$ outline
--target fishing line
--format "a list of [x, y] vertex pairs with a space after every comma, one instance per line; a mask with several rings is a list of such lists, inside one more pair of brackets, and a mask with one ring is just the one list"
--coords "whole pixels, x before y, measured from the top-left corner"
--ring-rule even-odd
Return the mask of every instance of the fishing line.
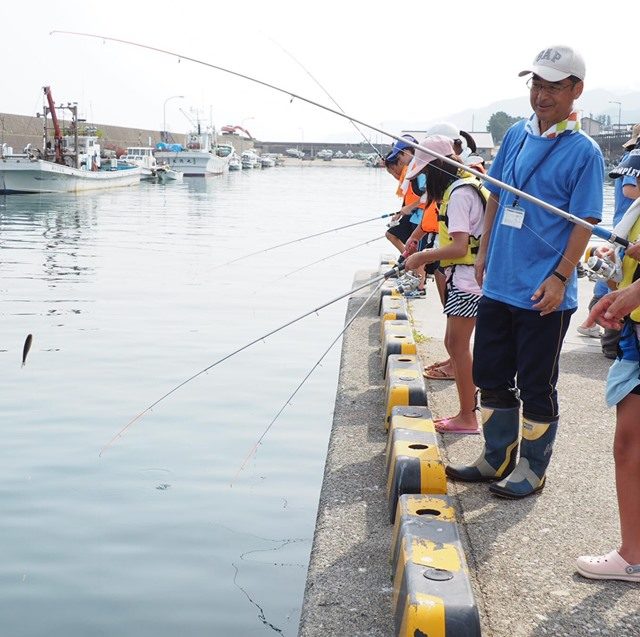
[[[344, 115], [345, 111], [331, 95], [328, 91], [311, 73], [297, 58], [274, 39], [269, 36], [267, 37], [275, 44], [296, 63], [302, 68], [305, 72], [320, 88]], [[372, 147], [381, 160], [385, 158], [379, 150], [370, 140], [353, 120], [349, 120], [352, 125], [365, 141], [368, 144]]]
[[221, 264], [212, 267], [211, 269], [217, 269], [237, 262], [241, 260], [267, 252], [299, 242], [348, 228], [367, 223], [377, 220], [386, 218], [394, 215], [397, 213], [389, 213], [374, 217], [368, 219], [341, 226], [316, 233], [295, 239], [260, 250], [238, 257]]
[[284, 274], [282, 278], [286, 278], [298, 272], [313, 266], [317, 264], [325, 261], [336, 256], [343, 254], [347, 252], [380, 240], [384, 238], [387, 235], [382, 235], [377, 237], [342, 250], [329, 255], [315, 261], [302, 266], [289, 272]]
[[354, 293], [378, 282], [386, 280], [395, 274], [399, 274], [405, 267], [400, 263], [388, 271], [366, 282], [331, 300], [324, 303], [257, 338], [228, 354], [218, 359], [214, 362], [191, 376], [174, 387], [148, 406], [126, 424], [99, 452], [99, 457], [137, 421], [156, 406], [188, 383], [237, 354], [260, 342], [282, 330], [319, 311]]
[[607, 241], [627, 247], [629, 242], [602, 227], [590, 223], [553, 205], [482, 172], [474, 169], [446, 156], [406, 139], [365, 122], [340, 111], [290, 91], [242, 73], [188, 56], [182, 55], [168, 50], [123, 39], [82, 32], [62, 30], [53, 30], [50, 34], [59, 34], [93, 38], [99, 40], [115, 42], [143, 49], [159, 52], [176, 58], [180, 60], [185, 60], [233, 75], [284, 94], [292, 99], [297, 99], [351, 121], [396, 140], [401, 140], [408, 145], [459, 169], [462, 169], [475, 176], [571, 222], [587, 229], [593, 234]]
[[331, 342], [327, 348], [287, 399], [258, 439], [251, 448], [249, 452], [241, 464], [231, 483], [231, 487], [248, 462], [257, 450], [273, 425], [308, 379], [321, 363], [322, 361], [354, 321], [365, 306], [378, 291], [384, 282], [384, 280], [382, 280], [355, 311], [343, 328]]

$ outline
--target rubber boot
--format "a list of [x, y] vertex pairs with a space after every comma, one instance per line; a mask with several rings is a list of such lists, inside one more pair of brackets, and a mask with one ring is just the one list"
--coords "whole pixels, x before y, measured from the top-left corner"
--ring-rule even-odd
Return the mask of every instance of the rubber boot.
[[545, 473], [552, 454], [553, 445], [557, 432], [558, 420], [547, 423], [536, 422], [523, 418], [520, 458], [514, 470], [503, 480], [489, 487], [490, 491], [498, 496], [515, 499], [526, 497], [542, 490], [545, 483]]
[[446, 467], [446, 475], [453, 479], [474, 482], [480, 482], [497, 480], [510, 473], [514, 469], [518, 449], [519, 433], [519, 406], [506, 408], [491, 408], [482, 406], [482, 411], [483, 432], [485, 441], [483, 451], [479, 458], [472, 465], [450, 465]]

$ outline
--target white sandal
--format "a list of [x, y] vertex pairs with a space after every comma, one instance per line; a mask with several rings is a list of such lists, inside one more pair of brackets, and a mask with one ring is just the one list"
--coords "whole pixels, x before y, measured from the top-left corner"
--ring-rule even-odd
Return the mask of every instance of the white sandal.
[[611, 580], [620, 580], [640, 583], [640, 564], [632, 565], [627, 562], [615, 550], [605, 555], [597, 556], [582, 556], [577, 559], [576, 566], [578, 573], [584, 577], [592, 579]]

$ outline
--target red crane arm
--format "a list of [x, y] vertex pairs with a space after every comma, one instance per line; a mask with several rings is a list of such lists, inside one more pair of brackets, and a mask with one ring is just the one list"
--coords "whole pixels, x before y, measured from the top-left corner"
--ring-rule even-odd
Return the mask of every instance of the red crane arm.
[[54, 141], [55, 159], [56, 163], [62, 163], [62, 136], [54, 102], [51, 91], [50, 86], [44, 86], [43, 90], [47, 100], [50, 113], [51, 113], [54, 130]]

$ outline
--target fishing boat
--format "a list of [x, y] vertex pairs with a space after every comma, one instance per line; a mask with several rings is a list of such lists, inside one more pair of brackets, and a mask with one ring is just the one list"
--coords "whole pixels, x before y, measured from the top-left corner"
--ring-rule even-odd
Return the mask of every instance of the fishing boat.
[[158, 182], [163, 183], [177, 182], [183, 180], [183, 173], [178, 171], [174, 170], [167, 165], [158, 165], [155, 171], [155, 178]]
[[215, 130], [211, 127], [207, 127], [203, 130], [198, 121], [195, 129], [186, 135], [185, 144], [171, 144], [161, 143], [157, 144], [155, 156], [159, 161], [185, 176], [192, 176], [203, 177], [225, 173], [228, 169], [229, 161], [234, 151], [234, 147], [230, 144], [217, 144]]
[[154, 155], [154, 147], [127, 147], [126, 154], [121, 158], [125, 161], [136, 166], [140, 166], [142, 170], [141, 175], [141, 179], [156, 180], [156, 172], [158, 164]]
[[273, 167], [277, 164], [274, 158], [267, 155], [261, 155], [259, 158], [262, 168]]
[[261, 167], [260, 161], [257, 155], [251, 150], [246, 150], [242, 152], [241, 159], [242, 169], [252, 169], [257, 167]]
[[51, 193], [74, 192], [134, 185], [140, 182], [142, 168], [120, 161], [115, 157], [103, 163], [96, 128], [85, 127], [81, 132], [78, 128], [77, 103], [71, 103], [56, 108], [70, 110], [72, 119], [66, 135], [62, 134], [50, 87], [46, 86], [43, 90], [47, 102], [43, 110], [44, 129], [42, 149], [32, 149], [29, 144], [20, 154], [14, 154], [8, 146], [3, 145], [0, 157], [0, 194], [27, 193]]
[[238, 157], [238, 155], [234, 153], [230, 158], [228, 167], [229, 171], [238, 171], [242, 169], [242, 163], [240, 157]]

